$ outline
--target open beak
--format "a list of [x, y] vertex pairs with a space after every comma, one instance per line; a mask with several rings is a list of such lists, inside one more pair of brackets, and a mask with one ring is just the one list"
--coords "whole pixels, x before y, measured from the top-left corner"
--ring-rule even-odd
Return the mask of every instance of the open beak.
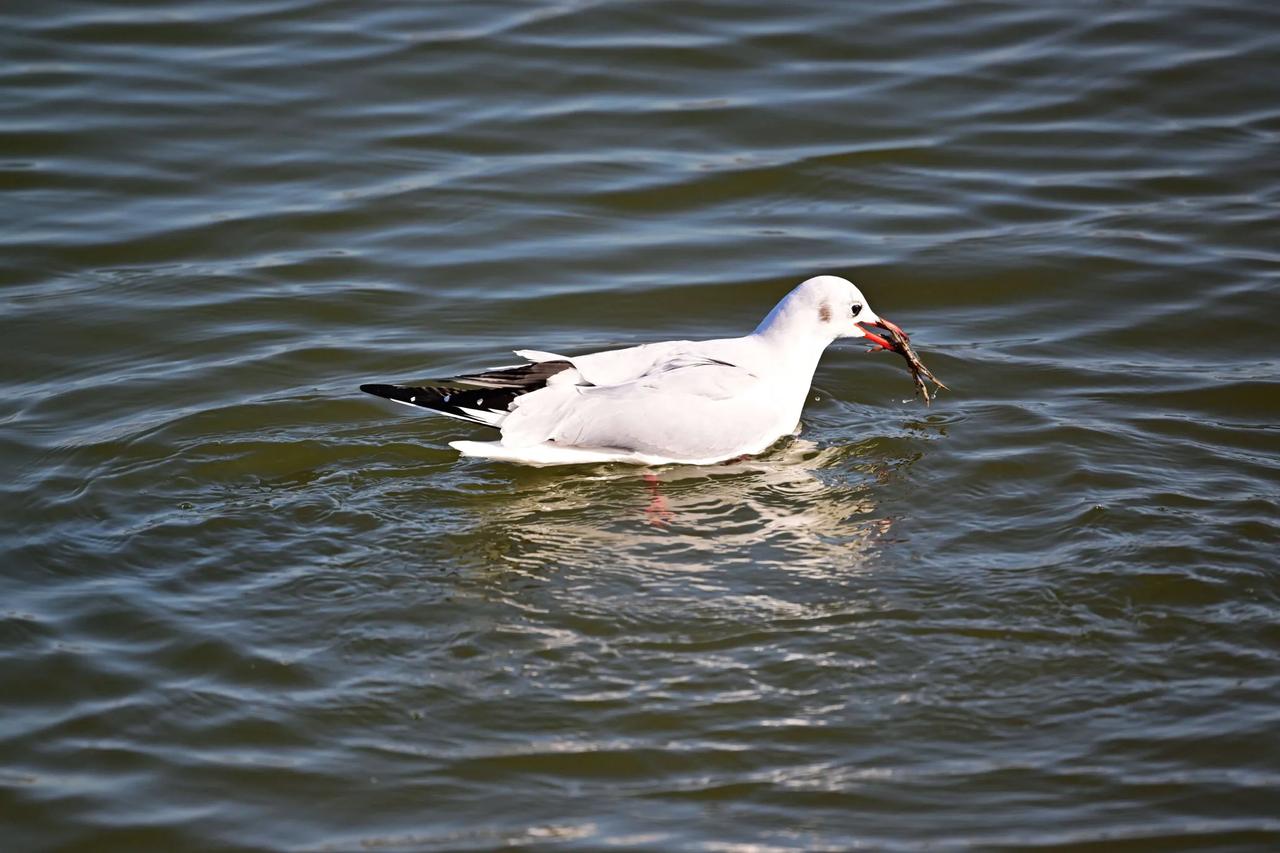
[[856, 324], [863, 331], [866, 338], [879, 348], [887, 350], [893, 350], [895, 346], [883, 337], [867, 330], [863, 325], [864, 322], [868, 325], [886, 330], [898, 336], [904, 341], [909, 341], [909, 336], [899, 327], [893, 323], [877, 316], [873, 321], [862, 321]]

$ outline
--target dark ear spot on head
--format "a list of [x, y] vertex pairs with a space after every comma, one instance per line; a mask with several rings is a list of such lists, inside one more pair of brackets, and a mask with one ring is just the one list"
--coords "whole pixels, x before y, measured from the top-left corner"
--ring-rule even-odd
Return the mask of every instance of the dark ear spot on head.
[[821, 304], [819, 311], [819, 317], [821, 322], [830, 322], [831, 318], [831, 309], [828, 303], [825, 302]]

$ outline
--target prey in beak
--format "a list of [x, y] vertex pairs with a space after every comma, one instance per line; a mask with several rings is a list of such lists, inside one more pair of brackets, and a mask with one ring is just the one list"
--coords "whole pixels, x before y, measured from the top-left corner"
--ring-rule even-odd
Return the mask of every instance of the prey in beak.
[[[881, 349], [895, 352], [902, 356], [911, 372], [917, 395], [921, 396], [926, 405], [930, 404], [932, 396], [925, 382], [925, 378], [935, 385], [934, 394], [940, 389], [949, 390], [922, 362], [911, 346], [909, 336], [896, 324], [877, 316], [874, 320], [862, 321], [855, 324], [861, 329], [868, 340], [875, 345], [870, 351]], [[884, 330], [887, 338], [869, 331], [863, 326], [864, 322], [868, 325]]]
[[863, 323], [888, 331], [891, 335], [895, 335], [903, 341], [909, 343], [909, 336], [899, 327], [893, 323], [877, 316], [873, 321], [862, 321], [855, 324], [862, 330], [866, 338], [876, 345], [880, 349], [894, 351], [895, 347], [889, 340], [869, 331], [864, 327]]

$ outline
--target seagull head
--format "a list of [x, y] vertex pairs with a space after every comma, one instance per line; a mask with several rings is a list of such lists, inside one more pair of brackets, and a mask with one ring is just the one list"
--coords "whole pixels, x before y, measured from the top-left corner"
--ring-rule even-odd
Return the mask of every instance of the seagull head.
[[894, 324], [878, 316], [871, 308], [867, 299], [853, 283], [839, 276], [821, 275], [805, 280], [795, 288], [777, 305], [756, 330], [757, 334], [801, 335], [821, 339], [826, 343], [842, 338], [865, 338], [880, 348], [891, 349], [889, 341], [864, 327], [869, 326], [893, 331], [906, 339], [906, 334]]

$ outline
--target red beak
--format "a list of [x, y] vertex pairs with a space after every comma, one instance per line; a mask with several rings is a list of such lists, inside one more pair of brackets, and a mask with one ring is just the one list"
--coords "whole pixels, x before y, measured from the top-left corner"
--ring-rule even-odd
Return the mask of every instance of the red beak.
[[[887, 330], [898, 336], [904, 341], [909, 341], [909, 336], [897, 325], [883, 318], [877, 318], [877, 320], [868, 322], [869, 325]], [[862, 323], [858, 323], [859, 328], [862, 328], [868, 340], [881, 349], [894, 350], [894, 346], [886, 339], [869, 331], [862, 327]]]

